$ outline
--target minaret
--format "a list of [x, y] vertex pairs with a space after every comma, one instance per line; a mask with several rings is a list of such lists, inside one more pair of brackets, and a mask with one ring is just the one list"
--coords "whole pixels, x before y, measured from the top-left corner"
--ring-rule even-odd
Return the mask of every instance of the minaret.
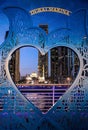
[[45, 74], [44, 69], [44, 64], [43, 67], [43, 77], [45, 81], [45, 75], [44, 72]]

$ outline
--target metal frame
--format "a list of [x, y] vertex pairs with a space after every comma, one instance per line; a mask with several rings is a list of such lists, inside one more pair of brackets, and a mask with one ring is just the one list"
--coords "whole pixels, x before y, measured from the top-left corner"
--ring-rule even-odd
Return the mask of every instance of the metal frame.
[[[1, 64], [1, 68], [0, 81], [1, 84], [0, 89], [0, 98], [3, 102], [3, 111], [0, 113], [14, 114], [15, 118], [14, 127], [17, 123], [17, 119], [18, 120], [19, 124], [23, 122], [24, 121], [23, 127], [24, 125], [25, 129], [31, 128], [29, 129], [43, 130], [43, 127], [49, 130], [49, 129], [56, 130], [67, 128], [67, 129], [70, 127], [65, 124], [66, 118], [71, 118], [72, 116], [72, 112], [78, 112], [80, 113], [84, 111], [87, 112], [88, 110], [88, 103], [87, 105], [88, 97], [88, 57], [87, 34], [86, 37], [86, 44], [81, 44], [79, 40], [79, 43], [75, 44], [76, 40], [74, 40], [73, 33], [69, 28], [64, 28], [58, 29], [48, 35], [46, 35], [44, 31], [41, 29], [36, 27], [32, 27], [32, 24], [30, 16], [26, 11], [20, 8], [12, 7], [8, 7], [3, 10], [9, 19], [10, 23], [10, 25], [9, 30], [10, 28], [9, 34], [7, 38], [4, 43], [0, 46]], [[77, 55], [79, 59], [80, 63], [80, 69], [78, 74], [77, 77], [72, 85], [67, 91], [58, 101], [46, 114], [42, 114], [40, 110], [37, 108], [20, 93], [15, 85], [12, 80], [9, 72], [8, 65], [9, 60], [12, 53], [19, 48], [26, 46], [31, 46], [37, 48], [42, 54], [46, 54], [50, 49], [58, 46], [62, 46], [67, 47], [73, 50]], [[19, 111], [20, 113], [25, 112], [27, 112], [27, 118], [31, 121], [27, 124], [24, 120], [24, 119], [25, 118], [20, 118], [16, 115]], [[85, 37], [85, 33], [81, 36], [80, 34], [77, 38], [81, 40], [83, 35]], [[60, 123], [65, 115], [65, 118], [63, 122], [64, 126]], [[72, 39], [67, 42], [67, 40], [68, 36]], [[80, 27], [80, 31], [84, 29], [84, 33], [85, 32], [85, 28], [81, 28]], [[84, 10], [80, 10], [80, 14], [83, 13]], [[82, 22], [82, 24], [86, 26], [85, 21], [85, 19], [83, 24]], [[77, 106], [77, 99], [80, 103]], [[79, 95], [79, 91], [84, 92]], [[22, 127], [20, 125], [19, 129]], [[74, 26], [74, 24], [72, 25], [70, 26]], [[83, 100], [79, 100], [80, 98]], [[10, 122], [8, 122], [9, 124], [10, 126]], [[25, 15], [25, 20], [24, 18]], [[81, 21], [81, 16], [80, 19]], [[44, 49], [43, 47], [44, 44]]]

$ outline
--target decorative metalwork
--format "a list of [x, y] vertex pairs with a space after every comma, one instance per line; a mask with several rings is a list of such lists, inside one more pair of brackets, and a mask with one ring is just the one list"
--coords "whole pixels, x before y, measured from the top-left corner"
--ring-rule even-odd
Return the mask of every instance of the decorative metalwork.
[[69, 16], [72, 12], [68, 10], [62, 8], [48, 7], [41, 7], [43, 8], [39, 8], [31, 10], [30, 13], [32, 15], [43, 12], [52, 12], [61, 13]]
[[[10, 27], [9, 28], [10, 30], [7, 38], [4, 43], [0, 46], [0, 64], [1, 62], [0, 71], [0, 102], [2, 107], [0, 109], [0, 116], [3, 117], [1, 122], [0, 129], [6, 130], [7, 129], [18, 130], [22, 129], [41, 130], [45, 129], [48, 130], [62, 130], [66, 129], [70, 130], [74, 128], [75, 129], [79, 129], [81, 130], [83, 128], [88, 129], [87, 121], [88, 115], [85, 116], [85, 113], [88, 113], [88, 59], [88, 45], [87, 36], [86, 23], [85, 19], [86, 15], [81, 15], [81, 13], [85, 13], [87, 11], [81, 10], [75, 14], [80, 17], [80, 22], [79, 26], [84, 25], [80, 27], [79, 27], [79, 31], [77, 33], [78, 28], [76, 28], [78, 25], [74, 28], [75, 19], [72, 23], [70, 21], [69, 27], [65, 28], [58, 29], [46, 36], [45, 32], [41, 29], [36, 27], [32, 27], [32, 24], [30, 16], [26, 11], [20, 8], [17, 8], [9, 7], [4, 9], [5, 14], [6, 14], [9, 19], [10, 23]], [[40, 110], [37, 108], [20, 93], [15, 85], [11, 79], [8, 67], [8, 63], [11, 57], [11, 54], [17, 49], [24, 46], [31, 46], [35, 47], [43, 54], [47, 53], [51, 48], [59, 46], [64, 46], [69, 48], [73, 50], [78, 56], [80, 63], [80, 67], [79, 72], [74, 82], [70, 88], [67, 91], [58, 101], [46, 114], [42, 114]], [[83, 122], [82, 118], [83, 114], [85, 119]], [[85, 121], [85, 126], [81, 124]], [[9, 120], [7, 123], [6, 116]], [[73, 14], [73, 18], [79, 18], [74, 16]], [[81, 123], [80, 125], [75, 125], [80, 123]], [[2, 122], [4, 122], [4, 126]], [[72, 30], [75, 29], [74, 31]], [[74, 33], [74, 38], [73, 36]], [[25, 113], [24, 115], [22, 114]]]

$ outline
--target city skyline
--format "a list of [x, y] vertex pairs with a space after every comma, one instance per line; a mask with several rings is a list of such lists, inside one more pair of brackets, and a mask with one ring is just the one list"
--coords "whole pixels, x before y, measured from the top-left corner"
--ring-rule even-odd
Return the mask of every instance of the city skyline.
[[[40, 81], [43, 83], [43, 82], [55, 84], [64, 84], [68, 82], [68, 78], [70, 79], [71, 83], [74, 81], [78, 73], [79, 69], [79, 60], [77, 55], [72, 50], [65, 47], [56, 47], [50, 50], [50, 52], [46, 55], [42, 57], [43, 56], [39, 54], [41, 53], [35, 48], [31, 47], [26, 47], [26, 50], [29, 52], [33, 51], [32, 52], [31, 54], [29, 53], [25, 53], [25, 48], [20, 48], [20, 49], [15, 51], [11, 56], [12, 58], [9, 63], [10, 71], [11, 76], [14, 82], [17, 83], [21, 83], [26, 82], [26, 78], [30, 79], [32, 75], [36, 81], [37, 85]], [[24, 64], [19, 64], [25, 61], [24, 60], [23, 58], [22, 60], [20, 55], [23, 55], [28, 58], [28, 62], [25, 63], [25, 69], [23, 65]], [[16, 55], [19, 57], [14, 57], [19, 51], [19, 55]], [[36, 58], [36, 60], [34, 63], [34, 59]], [[14, 70], [16, 68], [19, 70]], [[23, 54], [23, 49], [24, 49], [24, 53]], [[47, 65], [47, 70], [46, 67], [46, 63]], [[31, 61], [30, 63], [30, 59], [32, 59]], [[19, 75], [20, 73], [20, 77], [19, 79]], [[37, 78], [35, 77], [37, 74]], [[18, 75], [18, 80], [17, 78]], [[22, 50], [22, 54], [21, 53]], [[28, 65], [28, 69], [27, 67]], [[24, 78], [24, 82], [23, 80]], [[14, 80], [15, 79], [17, 80]], [[38, 81], [39, 79], [39, 82]], [[28, 84], [28, 81], [27, 82]]]
[[[49, 33], [58, 28], [64, 28], [62, 27], [66, 28], [68, 27], [68, 23], [67, 23], [69, 18], [68, 16], [61, 14], [59, 14], [51, 12], [47, 12], [45, 13], [41, 13], [31, 16], [31, 17], [33, 24], [34, 28], [35, 26], [38, 27], [40, 23], [41, 24], [48, 24], [49, 28]], [[39, 4], [35, 1], [37, 0], [34, 0], [30, 2], [28, 1], [22, 3], [24, 8], [29, 12], [30, 10], [40, 7], [49, 6], [53, 7], [51, 6], [58, 7], [64, 7], [62, 8], [67, 9], [73, 12], [71, 13], [74, 13], [77, 9], [82, 7], [83, 8], [87, 8], [87, 0], [81, 0], [79, 4], [79, 2], [75, 0], [74, 2], [70, 1], [70, 2], [67, 0], [69, 6], [68, 7], [66, 6], [67, 4], [65, 1], [63, 4], [61, 0], [59, 1], [52, 0], [52, 2], [48, 2], [50, 1], [48, 0], [46, 2], [43, 0], [42, 2], [39, 0], [38, 0]], [[9, 30], [9, 21], [8, 19], [2, 11], [0, 9], [0, 28], [1, 26], [0, 31], [0, 43], [1, 45], [3, 41], [4, 43], [4, 39], [6, 31]], [[28, 62], [27, 56], [26, 59], [23, 54], [27, 52], [27, 50], [23, 49], [21, 50], [23, 51], [22, 54], [21, 59], [25, 59], [23, 60], [25, 61], [20, 63], [24, 66], [22, 69], [21, 67], [21, 70], [24, 71], [24, 70], [25, 66], [26, 65], [23, 63], [28, 63], [26, 62]], [[15, 6], [16, 5], [20, 5], [20, 2], [17, 2], [17, 3], [12, 0], [11, 2], [6, 3], [6, 5], [10, 4], [11, 6], [11, 4]], [[79, 40], [78, 38], [76, 41], [76, 36], [74, 36], [75, 40], [74, 44], [79, 43], [83, 40], [81, 39]], [[1, 6], [0, 7], [1, 9], [2, 7], [3, 1], [5, 5], [5, 1], [3, 0], [1, 1], [0, 2]], [[29, 70], [29, 68], [27, 65], [26, 69], [27, 67], [28, 69], [26, 70], [25, 71], [30, 71]], [[30, 54], [35, 52], [31, 52], [32, 50], [29, 52], [31, 53]], [[88, 28], [88, 22], [87, 24], [87, 30]], [[36, 56], [35, 59], [34, 61], [36, 61]], [[79, 24], [80, 26], [82, 25], [80, 24]], [[82, 36], [84, 35], [82, 34], [81, 34]], [[34, 63], [33, 67], [35, 65]], [[83, 30], [82, 32], [84, 33]], [[22, 72], [23, 74], [24, 72]]]

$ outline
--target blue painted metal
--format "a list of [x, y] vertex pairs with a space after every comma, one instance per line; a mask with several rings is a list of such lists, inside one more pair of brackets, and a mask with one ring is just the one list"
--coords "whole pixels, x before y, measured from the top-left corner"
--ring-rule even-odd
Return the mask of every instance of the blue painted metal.
[[[24, 9], [13, 7], [6, 7], [8, 8], [4, 8], [4, 12], [8, 18], [10, 24], [9, 28], [10, 30], [7, 38], [4, 43], [0, 46], [0, 59], [1, 67], [0, 65], [1, 70], [0, 75], [0, 102], [3, 109], [1, 110], [0, 115], [2, 119], [0, 127], [0, 129], [4, 130], [8, 129], [8, 130], [12, 129], [13, 130], [25, 130], [23, 129], [30, 130], [28, 129], [35, 130], [41, 130], [45, 129], [46, 130], [65, 130], [63, 129], [71, 130], [74, 128], [78, 130], [79, 129], [88, 129], [88, 127], [87, 123], [84, 123], [87, 125], [81, 124], [85, 121], [86, 122], [87, 122], [88, 110], [88, 40], [88, 36], [86, 27], [86, 12], [84, 9], [76, 12], [76, 13], [70, 17], [70, 18], [75, 20], [72, 20], [67, 28], [61, 28], [54, 31], [48, 35], [47, 36], [43, 30], [37, 27], [33, 27], [32, 25], [32, 21], [30, 16]], [[8, 68], [8, 64], [11, 54], [17, 49], [24, 46], [31, 46], [35, 47], [43, 54], [47, 53], [51, 48], [59, 46], [63, 46], [67, 47], [71, 49], [78, 55], [80, 62], [80, 69], [77, 77], [74, 82], [70, 88], [58, 101], [46, 114], [42, 114], [40, 110], [34, 106], [31, 102], [26, 100], [24, 96], [19, 92], [12, 80], [10, 76]], [[81, 20], [77, 23], [78, 19], [80, 19]], [[80, 13], [85, 14], [85, 15], [80, 15], [82, 14]], [[82, 119], [84, 116], [84, 121]], [[76, 125], [77, 123], [81, 125]], [[78, 23], [80, 22], [81, 24]]]

